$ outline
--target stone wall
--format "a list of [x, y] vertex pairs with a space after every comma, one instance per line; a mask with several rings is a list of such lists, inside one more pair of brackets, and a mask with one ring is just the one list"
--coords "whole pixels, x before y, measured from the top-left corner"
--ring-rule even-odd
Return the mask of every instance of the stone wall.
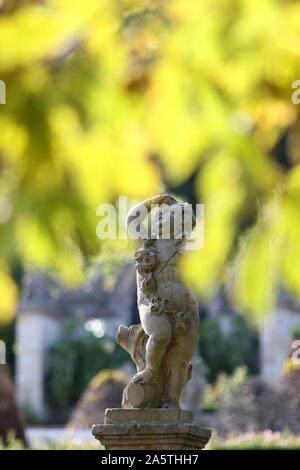
[[[113, 324], [130, 324], [134, 302], [135, 288], [135, 271], [129, 264], [122, 272], [113, 292], [109, 294], [103, 287], [101, 273], [97, 273], [76, 289], [65, 289], [56, 281], [41, 273], [33, 272], [28, 272], [25, 277], [18, 307], [16, 327], [16, 343], [18, 347], [16, 358], [16, 375], [15, 379], [18, 399], [21, 405], [27, 405], [39, 418], [48, 419], [52, 413], [51, 409], [48, 405], [45, 386], [45, 379], [47, 375], [50, 349], [59, 337], [62, 323], [66, 318], [79, 314], [87, 320], [97, 318], [108, 321], [113, 331]], [[113, 337], [115, 332], [111, 331]]]
[[285, 360], [289, 354], [293, 331], [296, 329], [300, 330], [300, 316], [299, 311], [287, 309], [279, 306], [277, 310], [273, 313], [265, 320], [260, 332], [260, 371], [263, 378], [268, 384], [276, 386], [279, 380]]
[[59, 334], [59, 321], [52, 311], [39, 309], [39, 310], [30, 309], [26, 311], [19, 311], [19, 313], [16, 330], [16, 341], [18, 345], [18, 351], [16, 365], [16, 383], [18, 400], [22, 405], [26, 405], [40, 417], [45, 418], [49, 415], [45, 393], [44, 380], [47, 372], [48, 360], [48, 354], [51, 347], [58, 338]]

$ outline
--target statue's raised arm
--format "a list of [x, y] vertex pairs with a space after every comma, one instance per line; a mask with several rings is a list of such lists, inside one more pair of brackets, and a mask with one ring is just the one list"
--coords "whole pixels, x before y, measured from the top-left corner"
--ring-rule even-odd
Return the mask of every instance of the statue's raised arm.
[[149, 235], [145, 228], [141, 224], [154, 207], [159, 207], [164, 204], [169, 206], [177, 203], [177, 200], [171, 196], [167, 194], [152, 197], [145, 200], [132, 208], [128, 214], [126, 223], [128, 232], [133, 238], [138, 239], [136, 238], [144, 239], [149, 237]]

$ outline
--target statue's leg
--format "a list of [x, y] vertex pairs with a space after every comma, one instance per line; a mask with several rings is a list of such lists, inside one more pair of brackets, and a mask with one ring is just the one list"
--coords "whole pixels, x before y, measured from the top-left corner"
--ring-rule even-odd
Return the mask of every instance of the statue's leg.
[[187, 379], [187, 373], [190, 361], [198, 344], [199, 327], [197, 322], [187, 320], [185, 333], [172, 340], [169, 351], [168, 370], [168, 379], [162, 407], [167, 408], [178, 408], [180, 396]]
[[165, 316], [153, 315], [146, 307], [141, 306], [140, 311], [140, 316], [142, 325], [145, 332], [149, 337], [147, 342], [146, 351], [146, 367], [141, 373], [137, 374], [134, 380], [137, 382], [145, 383], [150, 382], [155, 382], [159, 371], [162, 360], [166, 352], [166, 349], [171, 339], [171, 326], [169, 321]]

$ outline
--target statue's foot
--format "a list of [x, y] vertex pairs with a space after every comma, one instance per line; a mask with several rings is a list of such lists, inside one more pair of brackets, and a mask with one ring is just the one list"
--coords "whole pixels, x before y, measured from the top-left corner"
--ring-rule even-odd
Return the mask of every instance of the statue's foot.
[[149, 369], [145, 369], [145, 370], [137, 374], [136, 375], [133, 379], [134, 382], [143, 384], [154, 383], [155, 383], [156, 375], [153, 371]]
[[174, 402], [176, 401], [169, 400], [165, 400], [162, 405], [161, 408], [168, 409], [178, 409], [179, 407], [178, 403]]

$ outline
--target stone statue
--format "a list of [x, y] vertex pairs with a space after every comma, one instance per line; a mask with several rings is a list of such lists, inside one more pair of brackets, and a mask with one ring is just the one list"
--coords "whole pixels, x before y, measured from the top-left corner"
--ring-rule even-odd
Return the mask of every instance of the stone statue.
[[[191, 360], [197, 345], [199, 329], [199, 323], [197, 303], [195, 296], [181, 281], [177, 272], [178, 260], [188, 241], [195, 224], [192, 210], [190, 204], [182, 204], [168, 194], [148, 199], [129, 212], [127, 219], [128, 229], [132, 237], [141, 240], [141, 246], [135, 254], [137, 277], [137, 292], [138, 306], [141, 324], [128, 327], [121, 325], [116, 335], [116, 340], [131, 356], [138, 370], [123, 392], [122, 409], [116, 408], [107, 409], [105, 413], [104, 424], [95, 424], [92, 430], [93, 434], [107, 450], [199, 450], [204, 448], [211, 436], [211, 430], [203, 428], [195, 422], [192, 411], [179, 409], [179, 401], [181, 392], [186, 382], [191, 378], [192, 370]], [[143, 222], [151, 216], [151, 232], [146, 231]]]
[[184, 286], [178, 275], [177, 269], [178, 261], [189, 236], [195, 225], [195, 219], [190, 205], [181, 203], [169, 195], [161, 195], [146, 200], [130, 211], [127, 218], [128, 229], [139, 220], [140, 225], [142, 213], [146, 216], [151, 213], [153, 206], [157, 207], [150, 233], [140, 237], [141, 245], [135, 255], [137, 275], [137, 292], [138, 306], [141, 324], [128, 327], [120, 326], [116, 335], [116, 340], [131, 356], [137, 367], [137, 373], [126, 387], [123, 393], [122, 408], [179, 408], [179, 398], [184, 385], [191, 376], [192, 370], [190, 361], [197, 346], [199, 327], [197, 300], [191, 290]]

